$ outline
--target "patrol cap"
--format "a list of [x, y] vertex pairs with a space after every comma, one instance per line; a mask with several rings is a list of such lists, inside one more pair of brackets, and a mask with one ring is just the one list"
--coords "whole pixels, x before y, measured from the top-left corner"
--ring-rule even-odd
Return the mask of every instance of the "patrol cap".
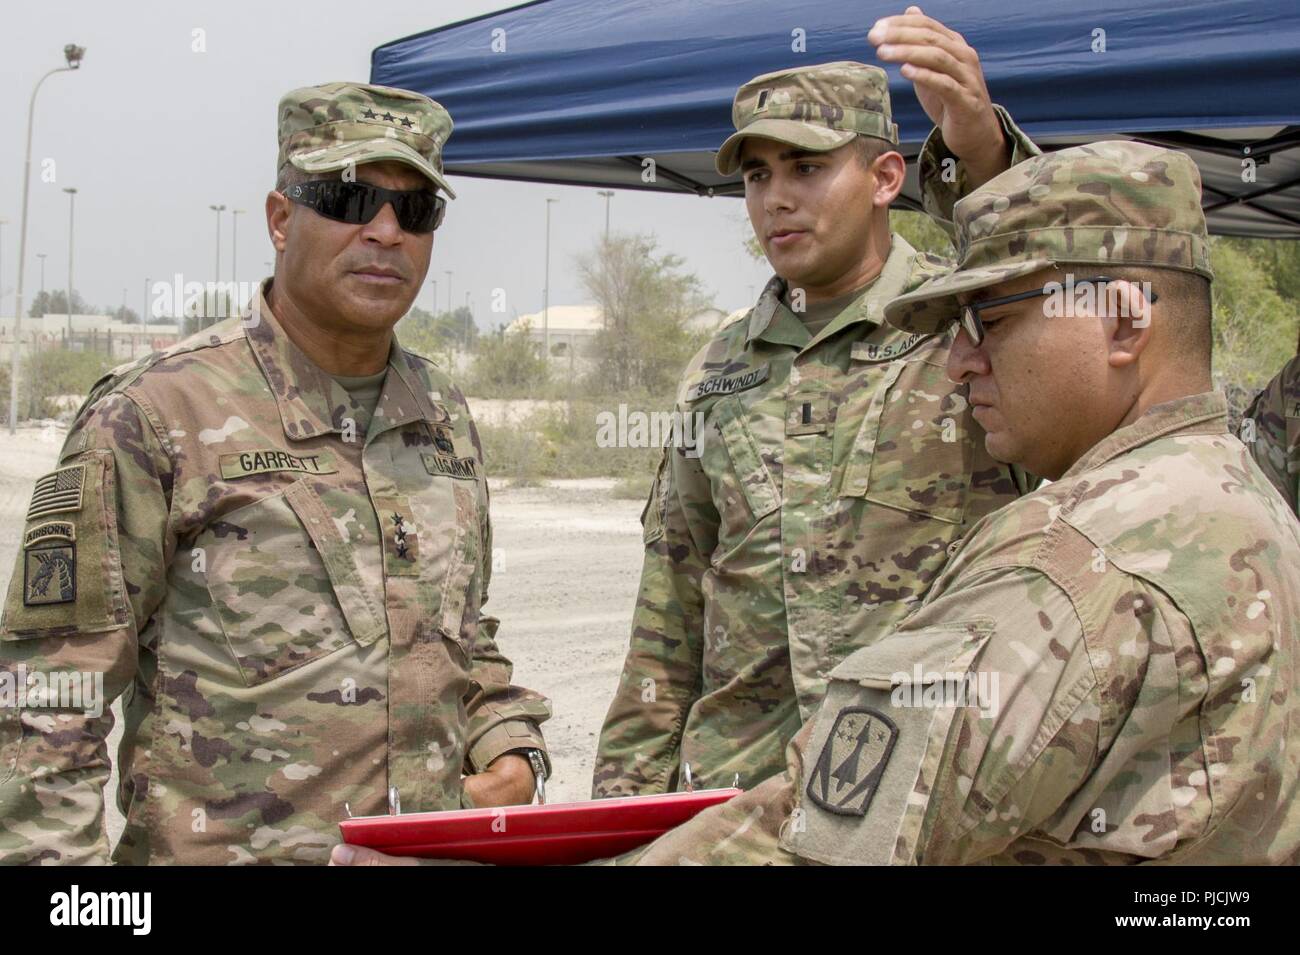
[[334, 172], [356, 164], [385, 160], [401, 162], [418, 170], [451, 198], [456, 196], [442, 175], [442, 149], [453, 128], [451, 117], [441, 105], [424, 95], [405, 90], [375, 85], [338, 82], [296, 89], [282, 96], [278, 107], [279, 168], [288, 163], [307, 173]]
[[732, 119], [737, 131], [723, 143], [714, 160], [720, 175], [733, 175], [739, 168], [740, 146], [746, 137], [768, 138], [814, 152], [827, 152], [843, 146], [859, 135], [871, 136], [898, 145], [897, 126], [892, 122], [887, 75], [882, 69], [853, 61], [836, 62], [788, 69], [760, 75], [740, 87], [733, 102]]
[[1028, 159], [992, 179], [956, 203], [953, 211], [957, 266], [886, 304], [885, 313], [888, 322], [906, 331], [934, 333], [952, 322], [961, 312], [957, 296], [1062, 263], [1128, 267], [1146, 266], [1192, 272], [1212, 280], [1206, 222], [1201, 205], [1201, 183], [1198, 169], [1189, 157], [1179, 151], [1128, 141], [1107, 141], [1078, 146]]

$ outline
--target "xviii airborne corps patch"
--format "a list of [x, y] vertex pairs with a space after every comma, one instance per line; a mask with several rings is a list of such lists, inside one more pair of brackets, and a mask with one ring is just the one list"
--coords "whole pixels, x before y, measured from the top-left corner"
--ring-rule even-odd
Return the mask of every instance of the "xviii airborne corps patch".
[[76, 600], [76, 583], [75, 525], [67, 521], [48, 521], [30, 529], [24, 536], [24, 605], [31, 606], [68, 603]]
[[811, 776], [807, 792], [815, 803], [830, 812], [841, 815], [865, 816], [898, 736], [898, 729], [890, 719], [878, 711], [864, 707], [847, 707], [840, 711]]

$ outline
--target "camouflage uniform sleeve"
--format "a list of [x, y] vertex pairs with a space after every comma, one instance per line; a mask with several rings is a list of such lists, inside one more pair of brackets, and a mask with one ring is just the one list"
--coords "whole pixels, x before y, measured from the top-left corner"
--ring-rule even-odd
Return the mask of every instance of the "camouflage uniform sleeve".
[[[1068, 842], [1078, 820], [1065, 817], [1073, 796], [1089, 781], [1101, 749], [1102, 697], [1079, 619], [1065, 592], [1036, 569], [1012, 567], [985, 574], [982, 579], [919, 609], [892, 635], [853, 654], [831, 673], [831, 684], [804, 751], [796, 805], [781, 845], [806, 859], [835, 864], [970, 864], [995, 858], [1023, 834], [1038, 830]], [[1125, 724], [1124, 715], [1111, 712], [1107, 724]]]
[[801, 865], [809, 863], [780, 845], [781, 832], [794, 819], [795, 783], [801, 776], [802, 750], [813, 724], [809, 721], [786, 749], [787, 769], [723, 804], [709, 808], [650, 843], [610, 861], [618, 865]]
[[[105, 741], [114, 723], [108, 706], [136, 681], [145, 625], [163, 598], [169, 554], [168, 518], [172, 464], [144, 410], [123, 393], [112, 393], [84, 412], [65, 443], [57, 470], [37, 483], [0, 625], [0, 691], [27, 687], [24, 705], [12, 694], [0, 710], [0, 863], [84, 863], [109, 861], [109, 848], [103, 825], [103, 790], [111, 764]], [[41, 699], [31, 692], [41, 685], [64, 691]]]
[[[512, 685], [513, 665], [498, 647], [496, 641], [499, 619], [480, 613], [474, 637], [470, 695], [466, 702], [468, 725], [466, 771], [472, 773], [482, 772], [499, 756], [516, 749], [538, 749], [543, 753], [549, 775], [551, 766], [540, 724], [552, 715], [550, 704], [545, 697], [531, 690]], [[481, 531], [483, 540], [481, 606], [487, 602], [492, 560], [492, 529], [488, 509], [484, 506]]]
[[643, 515], [643, 538], [646, 548], [629, 646], [620, 681], [600, 734], [593, 783], [594, 798], [668, 792], [676, 788], [682, 730], [690, 709], [700, 694], [704, 632], [701, 581], [717, 538], [718, 517], [699, 458], [688, 455], [685, 447], [668, 447], [664, 450]]
[[[955, 234], [952, 220], [954, 204], [971, 191], [964, 166], [948, 148], [939, 129], [935, 127], [928, 136], [918, 157], [918, 170], [924, 211], [952, 238]], [[1013, 145], [1009, 166], [1013, 166], [1033, 156], [1041, 155], [1041, 151], [1015, 123], [1004, 108], [995, 104], [994, 108], [1007, 140]]]
[[1256, 398], [1243, 417], [1241, 436], [1259, 467], [1282, 494], [1293, 511], [1300, 513], [1300, 355], [1291, 360]]

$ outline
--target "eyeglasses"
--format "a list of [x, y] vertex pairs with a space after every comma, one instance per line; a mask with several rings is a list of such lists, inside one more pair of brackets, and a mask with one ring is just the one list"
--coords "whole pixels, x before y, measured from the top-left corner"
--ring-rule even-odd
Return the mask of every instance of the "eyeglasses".
[[371, 222], [385, 204], [391, 204], [400, 227], [405, 231], [413, 233], [428, 233], [437, 229], [445, 216], [446, 199], [426, 189], [402, 191], [391, 190], [365, 183], [336, 180], [319, 180], [290, 186], [284, 193], [291, 201], [311, 209], [329, 219], [355, 225]]
[[[973, 345], [977, 346], [981, 344], [985, 336], [985, 327], [980, 317], [980, 312], [986, 310], [1038, 297], [1061, 293], [1063, 286], [1059, 283], [1050, 283], [1044, 287], [1012, 295], [988, 299], [960, 306], [961, 312], [957, 321], [971, 339]], [[1088, 283], [1102, 285], [1118, 280], [1108, 277], [1091, 277], [1072, 281], [1075, 286]], [[1159, 299], [1155, 291], [1148, 291], [1148, 300], [1153, 304]]]

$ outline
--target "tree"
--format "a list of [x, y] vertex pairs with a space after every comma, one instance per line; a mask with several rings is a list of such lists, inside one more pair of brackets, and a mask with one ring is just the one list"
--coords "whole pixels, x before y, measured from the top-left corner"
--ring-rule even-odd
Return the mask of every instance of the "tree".
[[19, 381], [24, 391], [29, 388], [35, 417], [54, 417], [60, 410], [51, 399], [61, 395], [85, 396], [100, 376], [119, 361], [98, 352], [72, 351], [61, 348], [48, 348], [24, 357], [24, 371]]
[[[29, 317], [40, 317], [46, 314], [68, 314], [66, 290], [58, 290], [38, 292], [34, 298], [29, 310]], [[72, 294], [73, 314], [89, 314], [93, 312], [93, 308], [81, 297], [77, 290], [73, 289]]]
[[1286, 253], [1276, 254], [1268, 247], [1283, 245], [1282, 241], [1212, 238], [1211, 243], [1211, 264], [1215, 277], [1212, 287], [1213, 307], [1213, 369], [1215, 385], [1227, 392], [1232, 420], [1236, 420], [1254, 395], [1295, 352], [1300, 312], [1294, 299], [1280, 295], [1273, 281], [1288, 282]]
[[523, 328], [509, 333], [504, 325], [480, 341], [466, 382], [466, 391], [476, 396], [497, 397], [520, 395], [534, 395], [549, 382], [549, 369], [536, 344], [532, 341], [528, 324], [524, 323]]
[[478, 340], [478, 331], [469, 309], [462, 305], [451, 312], [433, 313], [415, 306], [401, 320], [395, 328], [402, 346], [418, 353], [435, 354], [453, 347], [471, 349]]
[[658, 254], [656, 240], [650, 235], [617, 235], [600, 242], [593, 252], [577, 257], [577, 267], [581, 283], [603, 312], [605, 327], [596, 334], [592, 349], [597, 362], [593, 391], [623, 394], [636, 389], [660, 396], [671, 391], [682, 370], [703, 339], [687, 330], [686, 320], [709, 305], [696, 275], [680, 271], [684, 260], [674, 254]]
[[115, 322], [126, 324], [138, 324], [140, 321], [139, 315], [132, 309], [125, 306], [120, 306], [112, 312], [112, 317]]

